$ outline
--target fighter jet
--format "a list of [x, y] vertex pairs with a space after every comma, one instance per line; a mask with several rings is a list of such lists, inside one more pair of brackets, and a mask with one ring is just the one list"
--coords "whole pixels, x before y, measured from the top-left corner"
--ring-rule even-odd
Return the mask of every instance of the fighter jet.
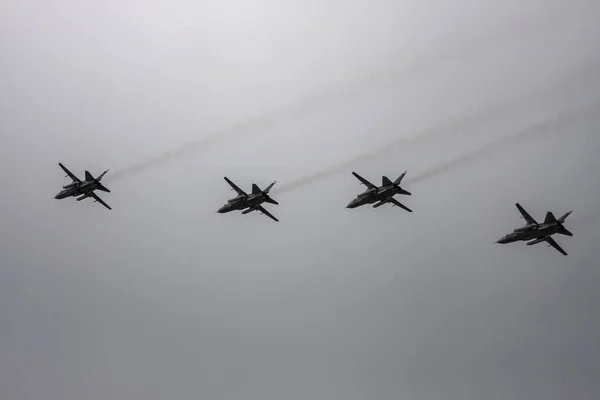
[[228, 178], [224, 177], [225, 181], [236, 191], [238, 195], [230, 200], [217, 211], [219, 213], [227, 213], [236, 210], [244, 210], [241, 214], [246, 214], [253, 211], [260, 211], [260, 213], [266, 215], [277, 222], [280, 221], [267, 211], [262, 205], [264, 202], [277, 205], [280, 204], [268, 195], [269, 192], [276, 182], [271, 183], [263, 192], [256, 184], [252, 184], [252, 191], [249, 195], [241, 189]]
[[400, 184], [407, 172], [405, 171], [393, 182], [385, 176], [382, 177], [382, 185], [378, 187], [365, 179], [355, 172], [351, 172], [359, 181], [367, 187], [365, 191], [357, 195], [358, 196], [345, 207], [350, 209], [369, 204], [375, 203], [372, 208], [376, 208], [388, 203], [401, 208], [409, 212], [413, 211], [402, 204], [395, 199], [394, 195], [398, 194], [407, 195], [411, 195], [411, 193], [401, 188]]
[[540, 224], [518, 203], [515, 204], [522, 215], [521, 218], [525, 219], [526, 224], [501, 238], [495, 243], [503, 244], [512, 243], [518, 241], [530, 241], [526, 244], [529, 246], [543, 242], [548, 243], [548, 247], [552, 246], [561, 253], [566, 256], [567, 254], [551, 236], [555, 234], [570, 236], [574, 235], [563, 226], [566, 219], [573, 211], [568, 212], [558, 219], [556, 219], [552, 212], [547, 212], [544, 222]]
[[80, 201], [91, 196], [94, 200], [94, 202], [98, 202], [110, 210], [112, 208], [108, 205], [93, 192], [96, 190], [100, 190], [106, 192], [110, 192], [110, 190], [101, 184], [101, 180], [108, 170], [105, 171], [95, 179], [87, 169], [85, 172], [85, 180], [82, 181], [67, 169], [63, 164], [59, 163], [59, 165], [67, 175], [64, 177], [71, 177], [72, 182], [64, 186], [62, 191], [61, 191], [53, 198], [58, 199], [63, 199], [69, 197], [81, 196], [75, 200]]

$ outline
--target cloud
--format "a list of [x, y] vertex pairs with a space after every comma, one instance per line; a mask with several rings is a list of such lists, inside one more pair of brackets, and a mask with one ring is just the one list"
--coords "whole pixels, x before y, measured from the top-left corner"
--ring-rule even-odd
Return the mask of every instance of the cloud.
[[401, 65], [395, 64], [385, 67], [354, 80], [345, 82], [326, 90], [315, 93], [287, 106], [239, 123], [173, 149], [141, 161], [112, 173], [111, 180], [115, 181], [150, 169], [160, 167], [207, 150], [216, 145], [266, 133], [277, 124], [284, 124], [320, 112], [324, 112], [354, 99], [371, 90], [389, 88], [407, 81], [418, 74], [446, 63], [470, 57], [492, 49], [506, 41], [510, 43], [517, 37], [522, 40], [531, 35], [541, 36], [544, 32], [539, 25], [531, 24], [523, 24], [521, 20], [515, 20], [503, 29], [479, 36], [474, 40], [457, 47], [448, 46], [430, 53], [404, 60]]
[[[532, 136], [564, 132], [564, 126], [591, 112], [597, 112], [600, 102], [596, 102], [566, 110], [554, 117], [531, 126], [512, 135], [505, 135], [473, 151], [464, 154], [447, 162], [443, 162], [405, 180], [406, 183], [416, 183], [451, 171], [499, 151], [506, 149]], [[346, 170], [351, 166], [359, 162], [378, 158], [400, 146], [406, 150], [408, 145], [417, 143], [440, 135], [444, 132], [442, 128], [429, 131], [425, 134], [417, 135], [411, 138], [402, 138], [372, 151], [354, 157], [331, 167], [300, 178], [279, 187], [278, 194], [306, 186], [319, 180], [327, 178], [335, 174]], [[460, 126], [480, 121], [480, 118], [466, 118]]]

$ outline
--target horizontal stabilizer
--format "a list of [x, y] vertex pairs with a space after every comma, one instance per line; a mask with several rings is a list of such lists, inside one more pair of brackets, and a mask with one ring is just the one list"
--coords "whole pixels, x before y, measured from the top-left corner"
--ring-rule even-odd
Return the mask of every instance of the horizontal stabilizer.
[[382, 178], [382, 186], [388, 186], [393, 184], [391, 180], [388, 177], [384, 176]]
[[94, 178], [92, 174], [88, 171], [86, 169], [85, 174], [85, 180], [88, 181], [94, 180]]
[[265, 193], [269, 193], [269, 192], [276, 183], [278, 181], [275, 181], [271, 183], [264, 191]]
[[562, 226], [558, 229], [557, 233], [563, 235], [569, 236], [573, 236], [573, 234], [563, 226]]
[[252, 184], [252, 194], [257, 194], [262, 193], [262, 191], [256, 184]]
[[101, 191], [108, 192], [110, 193], [110, 190], [101, 184], [98, 184], [97, 189]]
[[396, 190], [397, 194], [406, 195], [412, 195], [411, 192], [410, 192], [398, 187]]
[[276, 205], [279, 205], [279, 203], [271, 198], [270, 197], [265, 199], [265, 202]]
[[393, 182], [397, 185], [399, 185], [405, 176], [407, 172], [407, 171], [404, 172]]

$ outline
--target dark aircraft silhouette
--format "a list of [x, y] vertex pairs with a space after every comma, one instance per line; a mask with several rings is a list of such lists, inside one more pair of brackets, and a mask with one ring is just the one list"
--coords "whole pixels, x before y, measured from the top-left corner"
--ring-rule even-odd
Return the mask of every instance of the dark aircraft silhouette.
[[382, 177], [382, 185], [378, 187], [365, 179], [355, 172], [351, 172], [359, 181], [367, 187], [365, 191], [357, 195], [357, 197], [348, 204], [345, 208], [354, 208], [369, 204], [377, 203], [372, 206], [376, 208], [388, 203], [401, 208], [409, 212], [413, 211], [393, 198], [396, 194], [411, 195], [411, 193], [401, 188], [400, 184], [407, 172], [405, 171], [393, 182], [385, 176]]
[[241, 214], [246, 214], [253, 211], [260, 211], [260, 213], [266, 215], [275, 221], [279, 221], [262, 206], [262, 203], [268, 203], [278, 205], [279, 203], [271, 198], [268, 194], [269, 192], [276, 182], [271, 183], [263, 192], [256, 184], [252, 184], [252, 191], [249, 195], [241, 189], [225, 176], [224, 178], [227, 182], [238, 194], [236, 197], [231, 199], [216, 212], [221, 213], [227, 213], [236, 210], [244, 210]]
[[96, 190], [100, 190], [106, 192], [110, 192], [110, 190], [101, 184], [101, 180], [108, 170], [104, 171], [101, 175], [96, 178], [87, 170], [85, 172], [85, 179], [83, 182], [72, 173], [63, 165], [60, 162], [59, 165], [67, 175], [65, 176], [71, 178], [72, 182], [64, 186], [62, 190], [53, 198], [58, 199], [63, 199], [69, 197], [81, 196], [75, 200], [80, 201], [91, 196], [94, 200], [94, 202], [98, 202], [110, 210], [111, 208], [93, 192]]
[[573, 211], [568, 212], [558, 219], [556, 219], [552, 212], [547, 212], [546, 217], [543, 223], [539, 223], [527, 213], [519, 203], [516, 203], [516, 206], [526, 221], [525, 225], [502, 237], [495, 243], [504, 244], [520, 241], [530, 241], [526, 244], [529, 246], [543, 242], [547, 243], [561, 253], [566, 256], [567, 254], [551, 236], [555, 234], [570, 236], [574, 235], [563, 226], [566, 219]]

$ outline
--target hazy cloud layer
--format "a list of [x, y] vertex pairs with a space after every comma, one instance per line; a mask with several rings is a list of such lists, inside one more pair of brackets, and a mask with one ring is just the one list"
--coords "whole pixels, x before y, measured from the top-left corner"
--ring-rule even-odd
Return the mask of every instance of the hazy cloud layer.
[[[110, 0], [96, 3], [67, 0], [9, 2], [0, 11], [0, 178], [3, 190], [0, 220], [0, 398], [13, 400], [296, 399], [596, 399], [600, 396], [598, 344], [600, 329], [597, 254], [600, 182], [598, 4], [593, 0], [461, 1], [333, 0], [177, 1]], [[566, 257], [546, 246], [498, 245], [493, 242], [522, 223], [514, 203], [519, 202], [536, 218], [574, 210], [566, 225], [575, 235], [556, 238], [570, 256]], [[346, 209], [345, 205], [363, 188], [350, 173], [355, 170], [374, 182], [408, 171], [404, 186], [413, 193], [401, 199], [414, 213], [393, 207]], [[215, 212], [232, 194], [222, 176], [228, 176], [244, 189], [278, 180], [272, 192], [281, 205], [266, 207], [282, 221], [277, 223], [257, 213], [220, 215]], [[56, 163], [62, 162], [78, 175], [110, 169], [103, 181], [112, 191], [99, 195], [114, 208], [110, 212], [94, 202], [52, 198], [68, 181]]]

